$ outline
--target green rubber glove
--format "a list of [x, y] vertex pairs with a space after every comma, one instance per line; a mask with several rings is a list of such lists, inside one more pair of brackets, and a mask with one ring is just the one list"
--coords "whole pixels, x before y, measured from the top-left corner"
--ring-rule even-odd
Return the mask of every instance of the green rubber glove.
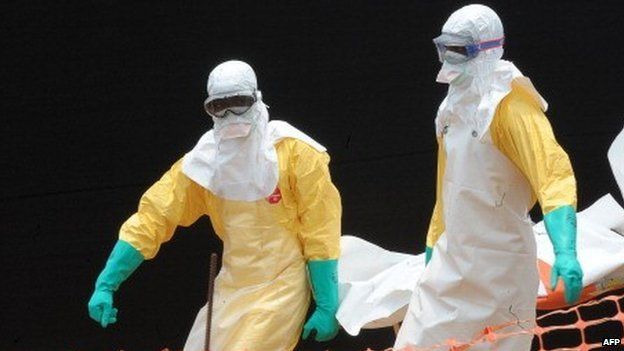
[[125, 241], [119, 240], [114, 247], [103, 270], [100, 274], [95, 285], [95, 290], [88, 303], [89, 316], [104, 328], [117, 321], [117, 309], [113, 307], [113, 292], [117, 291], [122, 282], [128, 278], [144, 260], [143, 256], [138, 251]]
[[302, 337], [305, 341], [314, 330], [315, 334], [315, 341], [327, 341], [333, 339], [338, 333], [339, 329], [339, 325], [335, 315], [338, 309], [338, 287], [337, 260], [308, 261], [308, 268], [313, 291], [313, 295], [316, 303], [316, 309], [312, 315], [304, 325]]
[[544, 221], [548, 234], [553, 246], [555, 255], [555, 261], [552, 268], [551, 277], [551, 289], [555, 291], [559, 278], [563, 280], [565, 291], [565, 298], [567, 303], [571, 304], [577, 302], [581, 294], [583, 273], [580, 264], [577, 259], [576, 250], [576, 212], [572, 206], [566, 205], [558, 208], [548, 213], [544, 217]]
[[426, 253], [425, 260], [425, 265], [427, 265], [431, 259], [433, 251], [433, 248], [428, 246], [426, 246], [426, 248], [425, 255]]

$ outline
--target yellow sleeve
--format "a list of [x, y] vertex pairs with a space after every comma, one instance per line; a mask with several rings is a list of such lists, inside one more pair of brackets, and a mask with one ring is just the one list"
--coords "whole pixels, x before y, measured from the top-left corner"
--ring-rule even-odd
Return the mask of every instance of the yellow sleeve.
[[292, 139], [291, 169], [290, 182], [296, 198], [300, 223], [299, 237], [302, 243], [305, 259], [310, 260], [317, 260], [338, 259], [340, 252], [341, 219], [342, 211], [340, 194], [332, 182], [328, 165], [331, 157], [325, 152], [320, 152], [301, 141]]
[[182, 173], [182, 160], [178, 160], [162, 177], [144, 193], [140, 200], [138, 211], [134, 214], [122, 225], [119, 235], [119, 239], [126, 241], [141, 253], [145, 259], [150, 259], [156, 256], [161, 244], [170, 240], [177, 226], [188, 226], [195, 222], [200, 216], [207, 213], [206, 191]]
[[434, 208], [427, 233], [426, 242], [427, 247], [432, 248], [435, 244], [445, 229], [443, 213], [442, 194], [442, 183], [444, 175], [446, 161], [446, 157], [442, 140], [438, 137], [437, 173], [436, 182], [436, 199]]
[[534, 199], [538, 200], [544, 214], [564, 205], [570, 205], [576, 208], [577, 199], [576, 194], [576, 182], [569, 157], [556, 140], [549, 122], [538, 104], [520, 87], [514, 85], [512, 92], [501, 101], [492, 122], [491, 133], [494, 144], [518, 167], [528, 180], [533, 190]]

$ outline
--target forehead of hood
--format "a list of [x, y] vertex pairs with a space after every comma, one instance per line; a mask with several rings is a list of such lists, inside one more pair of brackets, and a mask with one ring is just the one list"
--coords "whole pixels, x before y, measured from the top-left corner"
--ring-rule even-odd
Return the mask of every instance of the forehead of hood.
[[209, 97], [224, 97], [229, 95], [250, 94], [254, 92], [257, 88], [257, 78], [251, 66], [244, 62], [240, 61], [232, 60], [220, 64], [213, 69], [209, 76], [207, 84], [207, 90]]
[[474, 4], [463, 7], [451, 14], [442, 29], [442, 33], [458, 34], [470, 37], [479, 42], [500, 38], [504, 36], [504, 32], [502, 22], [496, 13], [490, 8], [485, 5]]

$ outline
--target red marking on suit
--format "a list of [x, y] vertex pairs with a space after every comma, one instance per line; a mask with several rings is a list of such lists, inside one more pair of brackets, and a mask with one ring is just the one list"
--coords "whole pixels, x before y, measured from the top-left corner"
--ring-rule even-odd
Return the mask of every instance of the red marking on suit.
[[281, 192], [279, 188], [280, 187], [276, 187], [273, 193], [266, 198], [267, 201], [271, 204], [275, 204], [279, 202], [282, 198]]

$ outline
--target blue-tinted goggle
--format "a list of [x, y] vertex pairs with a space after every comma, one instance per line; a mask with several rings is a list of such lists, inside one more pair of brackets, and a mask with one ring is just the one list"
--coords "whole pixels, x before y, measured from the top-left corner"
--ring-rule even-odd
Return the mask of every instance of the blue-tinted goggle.
[[504, 46], [504, 37], [481, 42], [475, 42], [471, 37], [454, 34], [444, 33], [433, 40], [437, 50], [440, 62], [447, 62], [451, 64], [458, 64], [466, 62], [478, 56], [481, 51]]

